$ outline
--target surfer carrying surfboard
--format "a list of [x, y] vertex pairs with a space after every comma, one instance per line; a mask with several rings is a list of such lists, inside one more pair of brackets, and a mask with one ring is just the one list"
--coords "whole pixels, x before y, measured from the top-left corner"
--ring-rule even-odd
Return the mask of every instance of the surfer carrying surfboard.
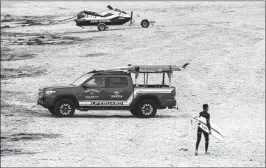
[[206, 118], [207, 128], [208, 126], [209, 133], [205, 131], [205, 130], [200, 127], [200, 122], [197, 130], [197, 136], [196, 149], [195, 154], [197, 157], [198, 153], [198, 149], [201, 139], [202, 132], [205, 138], [205, 154], [208, 154], [209, 138], [209, 136], [211, 133], [210, 116], [210, 114], [208, 112], [209, 109], [208, 104], [203, 104], [203, 111], [199, 113], [199, 117], [201, 117]]

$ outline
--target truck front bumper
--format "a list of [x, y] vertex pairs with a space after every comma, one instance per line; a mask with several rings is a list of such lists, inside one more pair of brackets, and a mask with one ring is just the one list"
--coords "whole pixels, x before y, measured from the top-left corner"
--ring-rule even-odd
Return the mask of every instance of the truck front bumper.
[[48, 108], [48, 104], [42, 100], [38, 99], [37, 104], [38, 105], [40, 105], [45, 108]]
[[162, 102], [164, 103], [160, 105], [162, 105], [162, 109], [167, 108], [171, 109], [176, 108], [177, 108], [176, 105], [176, 100], [174, 99], [167, 99]]
[[41, 97], [43, 98], [38, 98], [37, 105], [40, 105], [45, 108], [48, 108], [53, 106], [53, 99], [45, 97]]
[[175, 99], [171, 99], [166, 101], [166, 105], [169, 109], [176, 108], [177, 108], [176, 105], [176, 100]]

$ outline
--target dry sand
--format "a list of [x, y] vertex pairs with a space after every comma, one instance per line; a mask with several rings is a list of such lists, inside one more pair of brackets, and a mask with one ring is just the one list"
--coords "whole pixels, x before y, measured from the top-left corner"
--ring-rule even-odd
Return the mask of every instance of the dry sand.
[[[3, 2], [1, 4], [1, 162], [1, 166], [46, 166], [176, 166], [257, 166], [265, 167], [265, 2], [125, 2], [65, 2], [61, 1], [55, 2]], [[185, 71], [176, 73], [173, 82], [177, 89], [177, 99], [179, 110], [160, 110], [156, 118], [146, 119], [135, 118], [127, 111], [102, 111], [76, 112], [74, 118], [53, 118], [46, 109], [36, 105], [38, 88], [55, 84], [69, 83], [84, 73], [94, 69], [109, 68], [130, 64], [173, 64], [180, 65], [186, 62], [191, 63]], [[98, 32], [96, 28], [85, 27], [84, 29], [75, 26], [74, 21], [52, 24], [57, 21], [73, 16], [81, 10], [91, 10], [102, 11], [108, 4], [126, 11], [133, 10], [145, 18], [156, 20], [155, 25], [147, 29], [142, 29], [139, 24], [131, 27], [127, 26], [110, 27], [108, 31]], [[190, 116], [199, 113], [203, 103], [210, 103], [211, 122], [221, 126], [226, 138], [223, 142], [211, 136], [210, 149], [210, 155], [204, 156], [204, 139], [202, 139], [199, 156], [194, 156], [196, 136], [196, 129], [190, 125]]]

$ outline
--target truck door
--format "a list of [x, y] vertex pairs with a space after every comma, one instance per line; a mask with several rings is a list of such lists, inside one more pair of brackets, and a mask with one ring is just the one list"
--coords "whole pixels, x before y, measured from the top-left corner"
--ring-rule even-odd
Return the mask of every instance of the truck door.
[[92, 100], [90, 101], [97, 100], [102, 100], [107, 96], [105, 92], [104, 93], [105, 87], [105, 78], [103, 77], [97, 77], [97, 76], [89, 79], [84, 85], [84, 100], [87, 101]]
[[127, 105], [126, 101], [127, 102], [129, 102], [129, 98], [130, 100], [133, 96], [133, 86], [131, 78], [128, 76], [109, 76], [107, 77], [106, 78], [106, 86], [105, 91], [104, 91], [107, 95], [106, 99], [110, 101], [120, 101], [126, 103], [122, 105]]

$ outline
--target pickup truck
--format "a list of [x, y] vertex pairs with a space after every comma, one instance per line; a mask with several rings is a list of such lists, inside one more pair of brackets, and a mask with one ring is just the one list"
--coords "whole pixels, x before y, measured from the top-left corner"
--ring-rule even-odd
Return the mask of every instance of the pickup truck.
[[[48, 109], [52, 115], [59, 117], [70, 117], [74, 115], [75, 109], [82, 111], [95, 110], [129, 110], [133, 116], [144, 118], [153, 117], [156, 115], [157, 109], [173, 108], [177, 108], [175, 99], [176, 93], [175, 87], [165, 84], [165, 76], [168, 75], [170, 83], [173, 71], [179, 71], [185, 68], [188, 64], [188, 63], [180, 67], [182, 68], [172, 65], [130, 65], [126, 67], [110, 69], [108, 70], [95, 70], [87, 73], [76, 80], [72, 84], [65, 86], [52, 86], [39, 89], [37, 104], [42, 106]], [[154, 85], [148, 84], [148, 75], [151, 73], [159, 73], [163, 74], [162, 84]], [[133, 83], [132, 75], [134, 72], [136, 81], [140, 73], [144, 73], [144, 83], [140, 84]]]

